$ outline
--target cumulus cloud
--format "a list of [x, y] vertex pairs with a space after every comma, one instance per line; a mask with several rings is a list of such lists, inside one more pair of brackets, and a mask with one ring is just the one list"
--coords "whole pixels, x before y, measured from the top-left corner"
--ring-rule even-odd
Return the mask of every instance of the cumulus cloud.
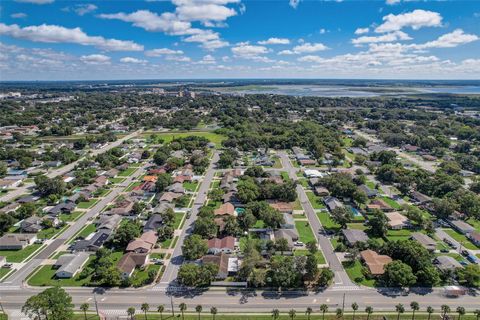
[[180, 62], [189, 62], [192, 60], [189, 57], [183, 56], [170, 55], [165, 57], [166, 60]]
[[289, 0], [289, 4], [292, 8], [296, 9], [298, 6], [301, 0]]
[[93, 54], [91, 55], [84, 55], [80, 57], [80, 60], [85, 63], [90, 64], [106, 64], [110, 63], [111, 58], [108, 56], [100, 54]]
[[106, 39], [101, 36], [90, 36], [85, 33], [79, 28], [66, 28], [61, 26], [44, 24], [37, 26], [20, 27], [16, 24], [8, 25], [0, 23], [0, 35], [4, 35], [19, 39], [29, 40], [34, 42], [55, 43], [73, 43], [88, 46], [94, 46], [100, 49], [108, 51], [143, 51], [143, 46], [131, 41], [127, 41], [114, 39]]
[[364, 34], [369, 32], [369, 28], [367, 27], [365, 28], [357, 28], [354, 33], [357, 35], [359, 35]]
[[375, 29], [375, 32], [380, 33], [398, 31], [405, 27], [409, 27], [415, 30], [417, 30], [423, 27], [437, 27], [441, 26], [442, 22], [442, 17], [439, 13], [425, 10], [418, 9], [411, 12], [406, 13], [397, 15], [391, 14], [383, 17], [383, 23]]
[[197, 63], [202, 64], [215, 64], [216, 62], [216, 58], [211, 55], [206, 55]]
[[22, 19], [27, 17], [27, 14], [20, 12], [18, 13], [14, 13], [10, 15], [11, 18]]
[[423, 44], [413, 44], [408, 47], [413, 49], [422, 50], [432, 48], [450, 48], [465, 44], [479, 40], [478, 36], [474, 34], [467, 34], [461, 29], [457, 29], [452, 32], [445, 34], [441, 36], [435, 40], [427, 42]]
[[259, 41], [258, 44], [263, 45], [267, 45], [286, 44], [290, 44], [290, 40], [285, 38], [280, 38], [272, 37], [267, 40]]
[[145, 60], [139, 59], [131, 57], [125, 57], [120, 59], [120, 62], [124, 63], [139, 64], [145, 64], [149, 61]]
[[264, 46], [252, 45], [245, 43], [241, 43], [231, 49], [231, 50], [235, 57], [252, 60], [259, 62], [274, 62], [270, 59], [263, 55], [269, 53], [269, 49]]
[[353, 45], [360, 45], [368, 43], [390, 42], [402, 40], [411, 40], [412, 38], [407, 34], [401, 31], [398, 31], [394, 32], [388, 33], [378, 36], [363, 36], [352, 40]]
[[389, 5], [393, 5], [397, 4], [401, 2], [401, 0], [386, 0], [386, 4]]
[[[76, 14], [80, 16], [82, 16], [86, 14], [94, 11], [99, 8], [96, 5], [92, 4], [77, 4], [79, 5], [75, 5], [75, 7], [71, 8]], [[68, 12], [70, 9], [68, 7]]]
[[174, 50], [167, 48], [161, 48], [157, 49], [147, 50], [145, 53], [146, 56], [155, 57], [166, 55], [182, 55], [185, 53], [181, 50]]

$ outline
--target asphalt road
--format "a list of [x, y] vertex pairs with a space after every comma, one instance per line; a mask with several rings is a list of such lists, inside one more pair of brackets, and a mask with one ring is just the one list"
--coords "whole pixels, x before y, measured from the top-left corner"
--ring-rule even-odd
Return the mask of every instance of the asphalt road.
[[[30, 183], [10, 191], [5, 195], [0, 198], [0, 202], [8, 202], [24, 194], [29, 193], [33, 191], [34, 184]], [[123, 142], [136, 136], [140, 131], [136, 131], [105, 146], [104, 148], [93, 150], [88, 154], [91, 156], [96, 156], [122, 144]], [[67, 173], [74, 169], [79, 162], [85, 158], [83, 157], [73, 162], [57, 169], [51, 170], [45, 175], [50, 178], [53, 178]]]

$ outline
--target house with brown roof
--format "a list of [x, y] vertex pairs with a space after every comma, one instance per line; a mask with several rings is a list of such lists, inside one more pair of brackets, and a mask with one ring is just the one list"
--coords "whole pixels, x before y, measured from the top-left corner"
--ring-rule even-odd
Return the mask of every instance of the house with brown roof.
[[12, 234], [7, 234], [3, 235], [0, 239], [0, 250], [20, 250], [32, 244], [36, 241], [37, 237], [36, 234], [28, 234], [14, 233]]
[[385, 265], [391, 262], [392, 262], [392, 258], [386, 255], [380, 255], [376, 252], [372, 250], [368, 249], [368, 250], [361, 251], [360, 254], [362, 260], [365, 264], [369, 270], [370, 273], [375, 276], [381, 275], [384, 273], [384, 269]]
[[388, 221], [387, 223], [390, 229], [399, 230], [404, 228], [410, 226], [410, 223], [408, 218], [398, 212], [394, 211], [395, 212], [386, 212], [385, 215], [386, 216]]
[[214, 215], [217, 216], [236, 216], [235, 208], [232, 203], [228, 202], [223, 204], [219, 207], [220, 208], [214, 210]]
[[148, 231], [144, 233], [138, 238], [130, 242], [127, 246], [126, 250], [127, 252], [144, 253], [149, 253], [156, 243], [158, 239], [156, 232], [152, 230], [153, 231]]
[[223, 253], [230, 254], [234, 252], [236, 247], [236, 241], [235, 237], [231, 236], [230, 236], [225, 237], [220, 239], [218, 238], [209, 239], [207, 243], [208, 245], [208, 253], [210, 254], [214, 254]]
[[148, 176], [144, 176], [143, 179], [144, 182], [151, 182], [155, 183], [157, 180], [158, 179], [157, 176], [151, 175], [146, 175]]
[[116, 202], [113, 208], [108, 211], [108, 214], [113, 215], [113, 214], [124, 215], [129, 215], [133, 208], [133, 206], [135, 202], [128, 198], [126, 198]]
[[372, 211], [372, 210], [376, 209], [380, 210], [384, 212], [389, 212], [394, 210], [393, 208], [384, 201], [380, 199], [372, 199], [369, 204], [366, 205], [368, 211]]
[[413, 232], [411, 236], [412, 239], [420, 243], [423, 247], [432, 252], [436, 250], [437, 243], [436, 242], [436, 241], [427, 235], [419, 232]]
[[165, 192], [161, 195], [160, 200], [160, 202], [172, 203], [175, 200], [181, 197], [183, 195], [181, 194], [170, 192]]
[[327, 188], [320, 186], [315, 186], [314, 189], [314, 193], [318, 196], [329, 196], [330, 194], [329, 190]]
[[269, 205], [273, 208], [281, 212], [282, 213], [289, 213], [289, 214], [293, 213], [293, 205], [287, 202], [270, 202]]
[[208, 255], [204, 256], [201, 260], [202, 264], [212, 263], [218, 266], [218, 272], [216, 276], [217, 281], [218, 280], [223, 280], [228, 277], [229, 274], [228, 269], [229, 259], [229, 255], [222, 253], [214, 255]]
[[475, 244], [475, 245], [480, 246], [480, 232], [476, 231], [469, 232], [466, 236], [469, 240]]
[[143, 267], [147, 264], [148, 260], [148, 254], [142, 253], [129, 252], [124, 254], [118, 262], [117, 265], [122, 274], [122, 278], [129, 278], [133, 273], [135, 269]]

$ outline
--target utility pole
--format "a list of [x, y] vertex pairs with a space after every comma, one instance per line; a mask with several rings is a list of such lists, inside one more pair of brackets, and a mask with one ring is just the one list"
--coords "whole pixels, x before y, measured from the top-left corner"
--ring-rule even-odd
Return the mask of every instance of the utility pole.
[[346, 293], [343, 294], [342, 309], [342, 314], [343, 314], [345, 306], [345, 297]]
[[175, 316], [174, 309], [173, 296], [170, 296], [171, 300], [171, 304], [172, 316], [174, 317]]
[[96, 297], [96, 293], [94, 293], [94, 299], [96, 311], [97, 316], [99, 316], [99, 312], [98, 305]]

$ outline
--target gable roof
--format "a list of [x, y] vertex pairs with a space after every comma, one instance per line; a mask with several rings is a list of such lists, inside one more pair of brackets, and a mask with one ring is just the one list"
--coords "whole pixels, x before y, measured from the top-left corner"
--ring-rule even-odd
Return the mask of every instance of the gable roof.
[[235, 239], [233, 236], [228, 236], [221, 239], [217, 238], [209, 239], [207, 243], [209, 249], [220, 249], [227, 248], [234, 251]]
[[389, 256], [385, 255], [380, 255], [376, 252], [372, 250], [368, 249], [360, 252], [361, 257], [367, 266], [369, 270], [372, 275], [380, 275], [384, 273], [384, 266], [389, 263], [393, 261]]
[[219, 207], [220, 208], [214, 210], [214, 215], [228, 215], [235, 216], [235, 209], [232, 203], [228, 202], [223, 204]]
[[125, 254], [124, 254], [119, 261], [118, 260], [117, 266], [122, 272], [126, 273], [131, 274], [136, 267], [140, 267], [146, 264], [148, 256], [148, 254], [144, 253], [139, 253], [129, 252]]

